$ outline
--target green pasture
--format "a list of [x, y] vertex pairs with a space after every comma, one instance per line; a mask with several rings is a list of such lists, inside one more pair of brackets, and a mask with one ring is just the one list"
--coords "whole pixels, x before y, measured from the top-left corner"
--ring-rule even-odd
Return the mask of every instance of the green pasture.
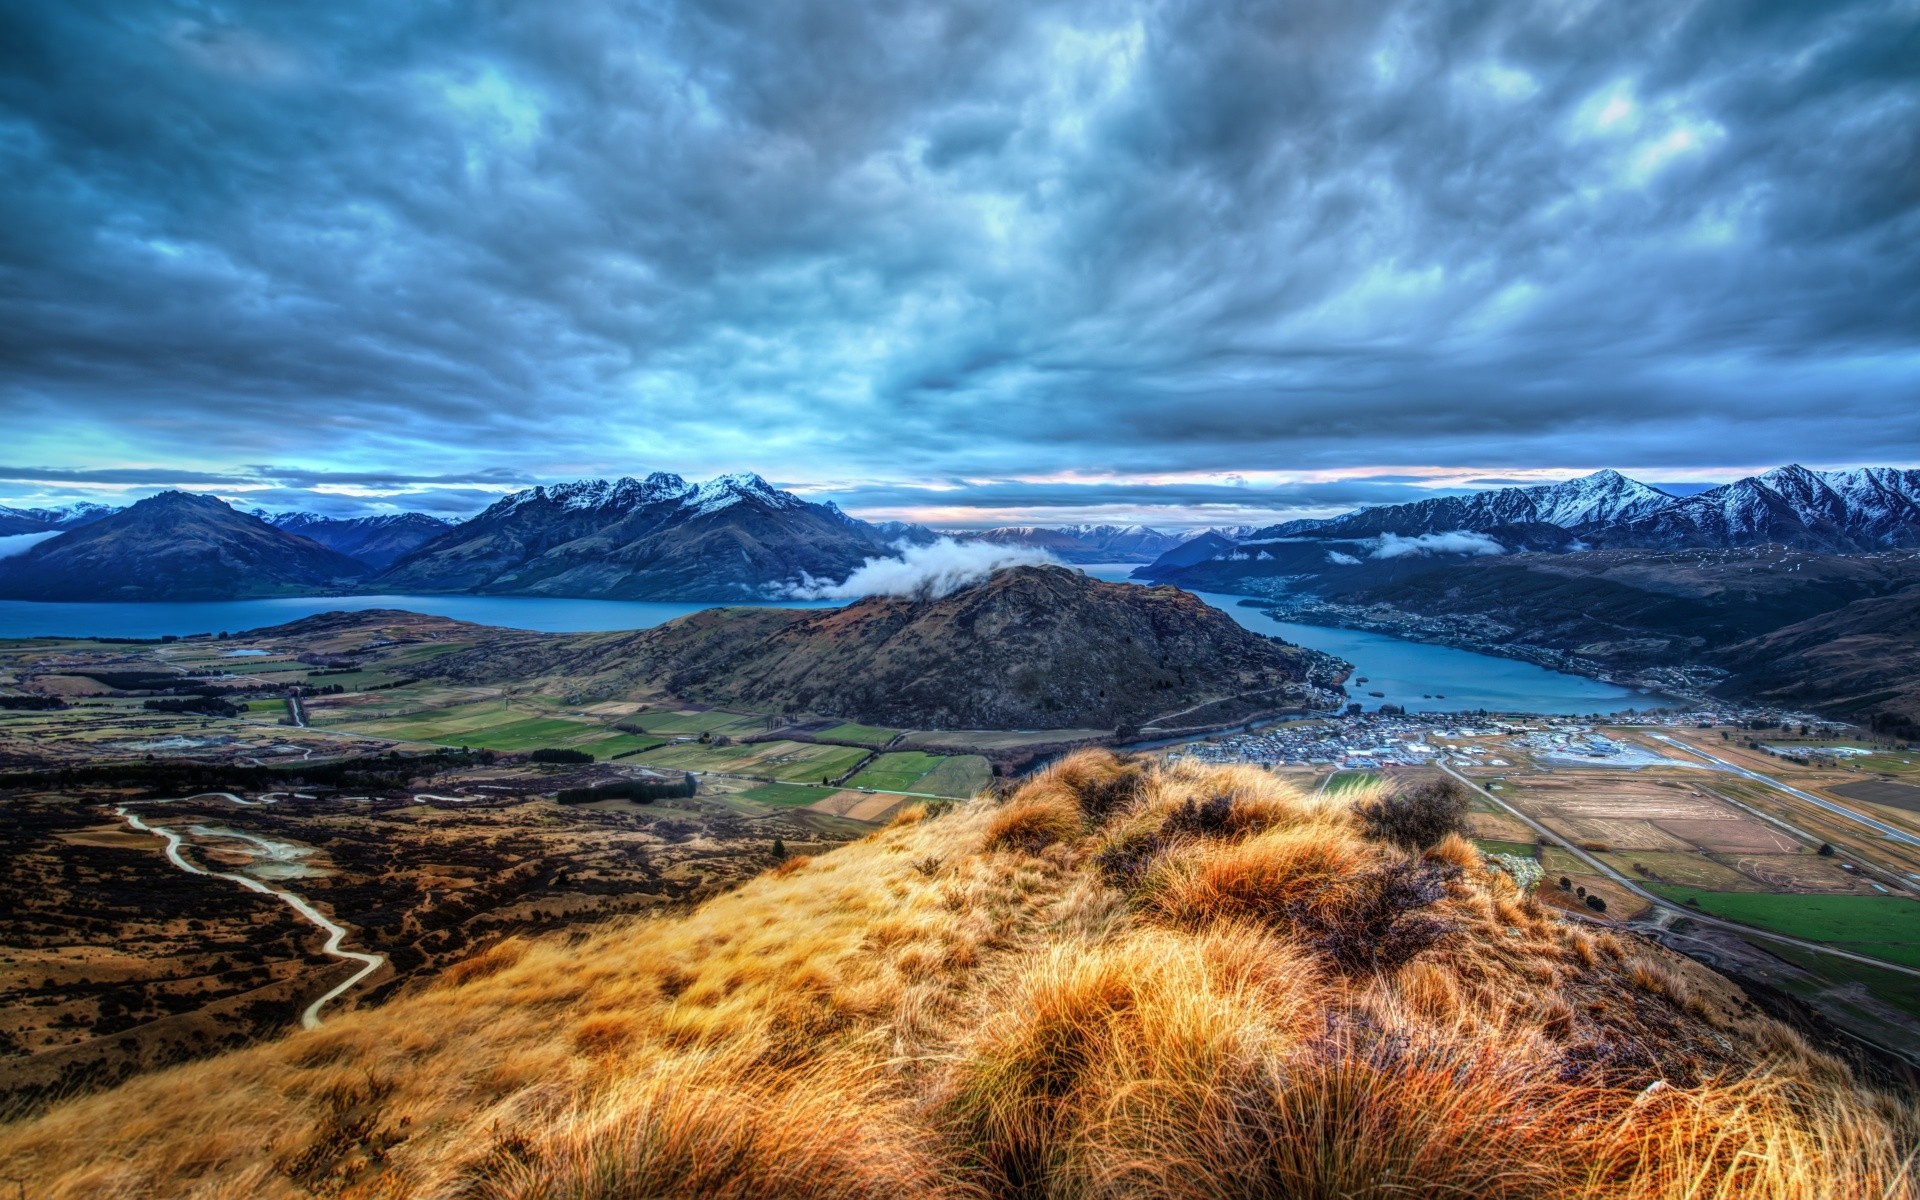
[[822, 740], [853, 742], [878, 747], [886, 744], [899, 734], [899, 730], [861, 724], [853, 722], [846, 722], [818, 732], [812, 735]]
[[1523, 858], [1535, 858], [1536, 848], [1535, 844], [1495, 839], [1473, 839], [1476, 846], [1486, 853], [1493, 854], [1501, 854]]
[[803, 807], [834, 795], [839, 789], [835, 788], [786, 783], [772, 783], [763, 785], [738, 793], [740, 798], [775, 807]]
[[775, 743], [784, 746], [793, 746], [799, 748], [763, 757], [758, 771], [778, 780], [790, 782], [817, 782], [823, 779], [837, 780], [865, 760], [870, 754], [864, 749], [803, 743]]
[[1381, 777], [1380, 773], [1365, 771], [1338, 771], [1331, 776], [1326, 787], [1328, 792], [1339, 792], [1371, 784], [1378, 781]]
[[848, 786], [869, 788], [885, 791], [918, 791], [917, 783], [941, 764], [943, 757], [917, 751], [883, 753], [848, 781]]
[[631, 715], [624, 723], [638, 726], [650, 734], [663, 734], [671, 736], [685, 736], [703, 733], [747, 734], [763, 732], [766, 722], [765, 716], [736, 713], [715, 709], [704, 712], [682, 713], [666, 710], [649, 710]]
[[1920, 903], [1900, 897], [1712, 891], [1677, 885], [1649, 884], [1648, 889], [1678, 904], [1696, 900], [1699, 910], [1710, 915], [1849, 950], [1909, 966], [1920, 967]]
[[914, 790], [957, 799], [970, 798], [989, 785], [992, 779], [992, 768], [987, 759], [976, 755], [944, 756], [938, 766], [918, 780]]

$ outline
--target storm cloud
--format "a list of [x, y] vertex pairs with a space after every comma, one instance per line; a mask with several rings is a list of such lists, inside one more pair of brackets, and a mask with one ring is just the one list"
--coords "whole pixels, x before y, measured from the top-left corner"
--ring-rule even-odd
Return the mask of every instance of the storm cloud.
[[[318, 494], [331, 506], [408, 495], [448, 512], [527, 481], [669, 469], [695, 476], [748, 468], [871, 513], [1283, 512], [1405, 497], [1433, 465], [1503, 473], [1610, 465], [1676, 479], [1783, 463], [1920, 462], [1920, 12], [1910, 2], [1804, 5], [1571, 0], [1533, 5], [1346, 0], [889, 4], [848, 1], [434, 5], [19, 0], [0, 13], [0, 394], [16, 499], [138, 490], [140, 472], [276, 500]], [[1298, 480], [1238, 488], [1238, 472], [1298, 473]]]

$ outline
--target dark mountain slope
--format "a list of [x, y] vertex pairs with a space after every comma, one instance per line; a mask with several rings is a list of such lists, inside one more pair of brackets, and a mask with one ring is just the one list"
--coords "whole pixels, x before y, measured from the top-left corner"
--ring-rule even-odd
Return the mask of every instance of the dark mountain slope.
[[1221, 612], [1178, 590], [1105, 583], [1058, 567], [1022, 567], [996, 573], [990, 580], [930, 602], [875, 596], [840, 609], [810, 610], [734, 608], [708, 610], [638, 633], [535, 638], [447, 657], [436, 668], [458, 681], [563, 676], [571, 688], [612, 695], [650, 684], [687, 698], [925, 728], [1112, 728], [1224, 697], [1262, 692], [1269, 708], [1305, 695], [1301, 684], [1324, 659], [1245, 630]]
[[351, 586], [365, 570], [361, 564], [303, 537], [284, 532], [213, 497], [167, 491], [48, 540], [15, 557], [0, 560], [0, 597], [39, 600], [207, 600], [321, 592]]
[[1603, 661], [1675, 661], [1734, 644], [1920, 580], [1920, 565], [1904, 559], [1828, 556], [1773, 549], [1699, 552], [1599, 551], [1569, 555], [1520, 555], [1407, 565], [1397, 577], [1389, 571], [1396, 564], [1369, 564], [1329, 573], [1313, 583], [1313, 591], [1342, 603], [1386, 606], [1423, 615], [1462, 615], [1486, 618], [1513, 630], [1513, 640], [1574, 652]]
[[1893, 717], [1907, 729], [1920, 724], [1920, 586], [1891, 595], [1864, 599], [1775, 630], [1724, 650], [1713, 660], [1734, 672], [1728, 686], [1734, 692], [1776, 702], [1813, 707], [1830, 714], [1866, 723], [1877, 715]]

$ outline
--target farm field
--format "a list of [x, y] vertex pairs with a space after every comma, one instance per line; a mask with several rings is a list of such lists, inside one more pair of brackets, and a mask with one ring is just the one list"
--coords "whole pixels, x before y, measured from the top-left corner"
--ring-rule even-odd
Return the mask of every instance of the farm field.
[[948, 756], [933, 770], [919, 780], [915, 790], [957, 799], [970, 798], [984, 789], [990, 784], [993, 777], [991, 764], [983, 757], [969, 755], [965, 756]]
[[1920, 967], [1920, 902], [1892, 896], [1788, 895], [1753, 892], [1723, 892], [1656, 883], [1648, 888], [1676, 903], [1686, 904], [1710, 915], [1814, 941], [1818, 941], [1909, 966]]
[[853, 722], [846, 722], [817, 731], [812, 735], [822, 740], [855, 742], [876, 747], [883, 746], [900, 734], [900, 730], [861, 724]]
[[767, 719], [762, 715], [738, 713], [719, 709], [700, 711], [677, 711], [661, 709], [651, 709], [634, 714], [622, 723], [644, 729], [649, 734], [684, 736], [706, 733], [722, 733], [731, 735], [754, 734], [764, 731]]
[[1107, 738], [1112, 730], [1076, 729], [1052, 730], [994, 731], [971, 730], [921, 731], [910, 733], [903, 743], [904, 748], [935, 747], [964, 750], [969, 749], [1018, 749], [1031, 746], [1062, 744]]
[[790, 783], [772, 783], [757, 786], [737, 793], [740, 798], [777, 807], [804, 807], [816, 804], [838, 794], [838, 789]]
[[968, 798], [986, 786], [992, 776], [991, 765], [978, 756], [941, 756], [915, 751], [884, 753], [847, 782], [847, 786], [872, 788], [877, 790], [917, 792], [952, 798]]
[[848, 786], [872, 788], [878, 790], [901, 791], [924, 790], [914, 786], [924, 777], [941, 765], [943, 757], [915, 751], [882, 754], [848, 781]]
[[824, 779], [837, 779], [865, 759], [869, 752], [861, 749], [787, 741], [719, 746], [686, 743], [669, 745], [635, 756], [631, 761], [641, 765], [670, 767], [674, 769], [742, 774], [793, 783], [817, 783]]

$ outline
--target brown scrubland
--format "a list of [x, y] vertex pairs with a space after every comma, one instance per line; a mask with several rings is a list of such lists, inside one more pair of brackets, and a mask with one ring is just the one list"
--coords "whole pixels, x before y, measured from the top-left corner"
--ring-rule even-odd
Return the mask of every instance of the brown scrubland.
[[1908, 1100], [1870, 1089], [1709, 972], [1637, 938], [1552, 916], [1452, 832], [1432, 838], [1434, 810], [1362, 790], [1311, 796], [1258, 769], [1143, 765], [1091, 751], [1062, 761], [1006, 797], [904, 812], [891, 828], [814, 859], [795, 859], [692, 911], [491, 947], [420, 992], [283, 1039], [135, 1080], [0, 1129], [0, 1157], [34, 1197], [458, 1197], [479, 1200], [610, 1200], [620, 1197], [1392, 1197], [1852, 1200], [1915, 1195], [1910, 1169], [1920, 1118]]

